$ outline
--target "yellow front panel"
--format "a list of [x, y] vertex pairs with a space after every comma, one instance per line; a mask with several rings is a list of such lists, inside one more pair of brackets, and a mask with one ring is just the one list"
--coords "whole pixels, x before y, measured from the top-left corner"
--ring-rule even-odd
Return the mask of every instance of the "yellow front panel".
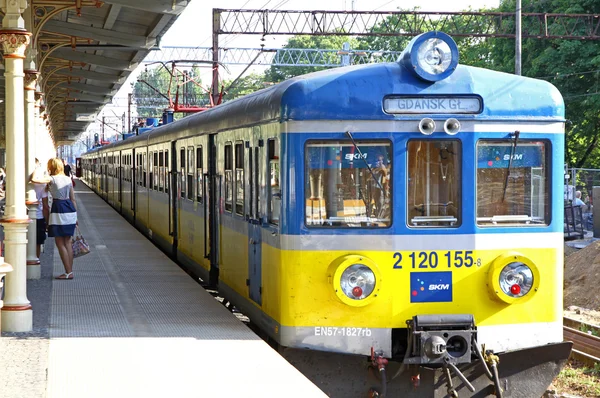
[[[560, 315], [561, 301], [559, 297], [562, 281], [557, 259], [559, 254], [556, 249], [521, 249], [515, 250], [533, 261], [539, 269], [541, 282], [537, 292], [530, 292], [531, 299], [513, 304], [506, 304], [493, 297], [487, 286], [488, 271], [493, 260], [507, 251], [503, 250], [472, 251], [473, 264], [466, 268], [463, 250], [463, 264], [460, 268], [455, 265], [455, 251], [436, 251], [438, 263], [434, 269], [427, 259], [433, 258], [428, 251], [419, 258], [420, 252], [414, 252], [414, 269], [412, 252], [399, 252], [403, 256], [390, 252], [291, 251], [282, 252], [282, 269], [264, 266], [263, 280], [271, 280], [281, 276], [281, 319], [276, 319], [284, 326], [307, 326], [324, 325], [347, 326], [366, 326], [374, 328], [396, 328], [405, 326], [405, 321], [417, 314], [464, 313], [473, 314], [478, 325], [489, 325], [509, 323], [544, 322], [556, 321]], [[381, 274], [379, 295], [373, 302], [363, 307], [353, 307], [341, 302], [335, 294], [332, 282], [328, 276], [330, 264], [338, 258], [349, 254], [355, 254], [368, 257], [376, 263]], [[452, 271], [452, 302], [411, 303], [410, 272], [431, 272]], [[264, 302], [277, 308], [270, 297], [264, 296]], [[263, 244], [263, 254], [269, 250]], [[448, 255], [451, 263], [448, 267]], [[269, 258], [277, 256], [273, 253]], [[277, 273], [270, 275], [268, 271]]]

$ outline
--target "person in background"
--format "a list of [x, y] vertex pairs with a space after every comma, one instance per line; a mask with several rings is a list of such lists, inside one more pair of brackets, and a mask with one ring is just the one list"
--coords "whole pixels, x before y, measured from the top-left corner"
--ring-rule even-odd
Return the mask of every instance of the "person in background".
[[47, 222], [48, 228], [48, 237], [55, 237], [55, 243], [60, 255], [65, 271], [65, 273], [55, 278], [58, 279], [69, 280], [73, 279], [73, 255], [71, 239], [74, 234], [77, 223], [77, 213], [73, 187], [71, 179], [65, 175], [63, 163], [60, 158], [53, 158], [48, 161], [48, 170], [50, 175], [45, 177], [32, 179], [33, 183], [47, 183], [52, 199], [52, 204]]
[[2, 196], [4, 196], [6, 179], [6, 174], [4, 168], [0, 168], [0, 191]]
[[71, 178], [71, 181], [74, 188], [75, 184], [74, 177], [71, 167], [64, 159], [62, 160], [64, 168], [64, 173], [67, 177]]
[[48, 194], [46, 190], [46, 183], [35, 183], [34, 180], [40, 180], [44, 179], [46, 172], [42, 167], [37, 157], [35, 160], [35, 168], [33, 173], [31, 179], [36, 195], [38, 203], [38, 207], [36, 215], [36, 255], [39, 260], [41, 252], [41, 245], [46, 241], [46, 220], [49, 216]]
[[585, 206], [585, 203], [581, 200], [582, 192], [580, 191], [576, 191], [575, 195], [575, 199], [572, 204], [574, 206]]

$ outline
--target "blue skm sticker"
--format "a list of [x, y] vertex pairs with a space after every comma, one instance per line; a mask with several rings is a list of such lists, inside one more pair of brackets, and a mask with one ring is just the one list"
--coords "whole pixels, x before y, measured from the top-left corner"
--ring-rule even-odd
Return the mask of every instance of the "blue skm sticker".
[[452, 272], [448, 271], [446, 272], [412, 272], [410, 275], [410, 284], [411, 290], [410, 295], [411, 299], [411, 303], [442, 302], [452, 302]]

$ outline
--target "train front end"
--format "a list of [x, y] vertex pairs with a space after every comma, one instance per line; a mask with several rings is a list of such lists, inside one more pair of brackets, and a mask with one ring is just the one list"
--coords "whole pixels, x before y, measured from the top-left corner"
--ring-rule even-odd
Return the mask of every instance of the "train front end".
[[282, 215], [281, 282], [280, 318], [275, 331], [282, 346], [367, 356], [377, 378], [378, 391], [398, 396], [469, 396], [540, 397], [570, 355], [571, 344], [562, 342], [563, 214], [564, 103], [557, 89], [545, 82], [458, 64], [458, 50], [453, 40], [442, 32], [429, 32], [413, 39], [397, 63], [348, 68], [309, 76], [291, 86], [283, 98], [282, 151], [282, 197], [287, 198]]

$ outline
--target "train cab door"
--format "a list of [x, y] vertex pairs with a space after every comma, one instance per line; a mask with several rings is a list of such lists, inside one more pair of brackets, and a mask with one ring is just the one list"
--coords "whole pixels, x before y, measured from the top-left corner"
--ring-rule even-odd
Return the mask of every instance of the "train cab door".
[[205, 235], [205, 247], [208, 246], [208, 251], [207, 255], [210, 261], [209, 280], [209, 285], [214, 286], [218, 286], [219, 274], [219, 265], [220, 257], [219, 253], [220, 241], [220, 228], [221, 218], [220, 220], [221, 192], [222, 187], [221, 180], [221, 176], [217, 172], [217, 147], [215, 138], [215, 134], [208, 135], [207, 155], [207, 162], [208, 174], [205, 179], [207, 185], [205, 207], [207, 212], [205, 218], [208, 225], [204, 225], [207, 231]]
[[177, 142], [172, 140], [170, 149], [171, 159], [166, 158], [171, 163], [167, 166], [169, 171], [167, 174], [169, 176], [168, 181], [168, 214], [169, 234], [172, 238], [173, 246], [173, 253], [177, 253], [178, 236], [177, 235], [178, 226], [177, 219], [178, 214], [177, 207], [177, 203], [181, 190], [179, 182], [180, 181], [178, 171], [178, 159]]
[[252, 142], [246, 142], [248, 156], [249, 184], [249, 199], [248, 236], [248, 246], [249, 268], [248, 270], [249, 298], [259, 305], [262, 305], [262, 271], [261, 267], [262, 261], [262, 218], [260, 212], [260, 176], [262, 171], [261, 156], [263, 148], [259, 145], [252, 145]]

